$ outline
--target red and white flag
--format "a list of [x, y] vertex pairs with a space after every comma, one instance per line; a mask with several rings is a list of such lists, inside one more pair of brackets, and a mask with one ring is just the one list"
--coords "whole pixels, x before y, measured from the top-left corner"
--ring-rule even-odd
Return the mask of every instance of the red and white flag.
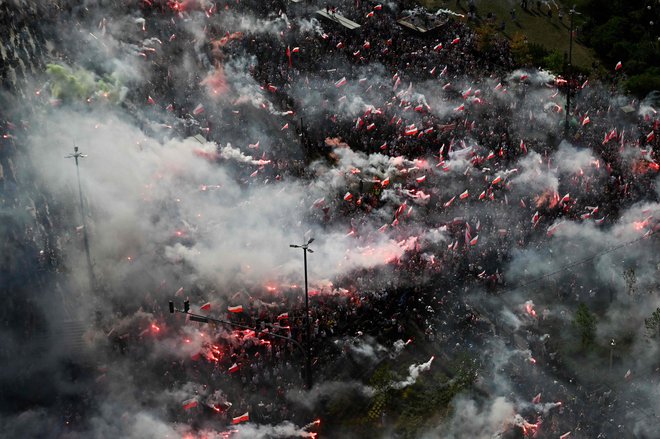
[[476, 236], [470, 240], [470, 245], [473, 246], [477, 244], [479, 237], [479, 235]]
[[349, 192], [348, 192], [343, 196], [344, 200], [349, 202], [353, 199], [353, 195]]
[[232, 423], [233, 425], [249, 421], [249, 412], [247, 412], [242, 415], [237, 417], [232, 418]]
[[571, 434], [571, 432], [567, 432], [563, 434], [560, 437], [560, 439], [567, 439]]
[[342, 77], [341, 79], [335, 82], [335, 87], [339, 88], [347, 84], [347, 80], [346, 77]]
[[205, 110], [203, 105], [202, 104], [198, 104], [193, 111], [193, 114], [196, 115], [202, 114], [204, 111]]
[[469, 196], [469, 190], [465, 190], [464, 192], [460, 194], [459, 198], [462, 200], [468, 198]]
[[242, 313], [243, 311], [243, 306], [241, 305], [237, 305], [239, 306], [230, 306], [228, 307], [228, 311], [231, 313]]
[[458, 44], [460, 41], [460, 37], [456, 37], [458, 38], [453, 39], [451, 43], [453, 45]]
[[442, 50], [443, 46], [442, 43], [439, 43], [433, 47], [433, 50], [437, 52], [438, 51]]
[[286, 313], [280, 313], [282, 314], [278, 315], [277, 320], [281, 320], [288, 319], [288, 312], [284, 312]]
[[188, 410], [192, 408], [197, 407], [198, 403], [197, 399], [193, 398], [183, 402], [182, 405], [183, 409]]
[[237, 364], [238, 363], [234, 363], [228, 370], [229, 373], [233, 373], [238, 372], [240, 368], [239, 367]]
[[541, 393], [539, 393], [532, 399], [532, 403], [535, 404], [539, 404], [541, 401]]
[[208, 302], [204, 304], [199, 308], [202, 310], [206, 311], [210, 310], [211, 306], [211, 304], [212, 303]]
[[621, 61], [617, 62], [617, 63], [615, 67], [615, 71], [617, 71], [621, 69], [622, 67], [622, 62]]

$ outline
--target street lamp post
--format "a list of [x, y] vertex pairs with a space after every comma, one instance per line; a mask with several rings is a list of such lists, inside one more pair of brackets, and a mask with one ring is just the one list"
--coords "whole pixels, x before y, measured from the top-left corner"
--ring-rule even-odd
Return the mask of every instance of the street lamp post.
[[303, 249], [304, 259], [304, 269], [305, 291], [305, 311], [306, 333], [306, 374], [307, 389], [311, 390], [312, 386], [311, 355], [311, 341], [310, 322], [309, 309], [308, 286], [307, 261], [307, 252], [313, 253], [313, 251], [307, 247], [314, 241], [314, 238], [310, 238], [306, 244], [299, 245], [293, 244], [290, 245], [291, 248], [299, 248]]
[[84, 211], [83, 197], [82, 192], [79, 169], [79, 158], [85, 158], [87, 155], [80, 153], [78, 147], [74, 145], [74, 153], [64, 157], [67, 158], [74, 158], [76, 167], [78, 188], [79, 192], [80, 212], [82, 220], [83, 232], [83, 242], [85, 250], [89, 274], [89, 277], [92, 288], [95, 284], [95, 282], [90, 252], [87, 230], [86, 217]]
[[612, 338], [610, 342], [610, 348], [609, 366], [609, 370], [611, 373], [613, 362], [613, 356], [615, 345], [616, 347], [615, 339]]
[[571, 80], [572, 72], [572, 57], [573, 35], [573, 28], [574, 18], [575, 14], [580, 14], [574, 10], [576, 6], [575, 4], [569, 12], [570, 17], [569, 34], [569, 50], [567, 70], [566, 74], [567, 78], [566, 108], [565, 109], [565, 130], [564, 137], [568, 138], [569, 130], [569, 124], [570, 102], [572, 87]]

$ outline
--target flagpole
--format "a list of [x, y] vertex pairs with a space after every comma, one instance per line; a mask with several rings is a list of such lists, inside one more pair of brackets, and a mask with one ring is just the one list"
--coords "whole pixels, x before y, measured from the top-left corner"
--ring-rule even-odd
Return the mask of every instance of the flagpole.
[[575, 10], [576, 5], [573, 5], [573, 7], [569, 12], [570, 17], [569, 34], [569, 51], [567, 69], [566, 75], [567, 83], [566, 103], [565, 114], [565, 122], [564, 137], [568, 139], [569, 131], [569, 124], [570, 102], [572, 87], [571, 79], [572, 73], [572, 56], [573, 36], [573, 32], [574, 16], [577, 12]]

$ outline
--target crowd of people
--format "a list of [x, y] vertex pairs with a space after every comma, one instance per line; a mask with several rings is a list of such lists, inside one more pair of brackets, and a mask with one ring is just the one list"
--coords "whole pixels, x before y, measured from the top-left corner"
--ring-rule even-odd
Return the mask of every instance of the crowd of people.
[[[406, 222], [414, 205], [418, 229], [442, 229], [445, 238], [439, 243], [415, 243], [377, 267], [357, 270], [331, 284], [310, 284], [310, 315], [306, 316], [304, 290], [299, 286], [247, 287], [236, 295], [208, 293], [215, 287], [185, 286], [185, 294], [198, 314], [220, 317], [237, 325], [209, 325], [170, 315], [161, 296], [145, 301], [140, 318], [103, 328], [116, 358], [136, 357], [139, 366], [150, 367], [147, 354], [156, 346], [178, 340], [168, 359], [157, 366], [162, 385], [183, 401], [168, 402], [171, 418], [202, 429], [211, 421], [226, 425], [247, 411], [250, 421], [272, 425], [291, 420], [302, 426], [325, 414], [318, 404], [295, 410], [291, 398], [304, 400], [307, 318], [310, 326], [313, 382], [361, 378], [404, 346], [423, 344], [449, 358], [466, 352], [481, 360], [482, 368], [477, 387], [504, 374], [514, 385], [511, 393], [543, 393], [543, 401], [562, 402], [549, 409], [532, 405], [521, 415], [537, 429], [540, 416], [545, 429], [561, 435], [568, 426], [593, 437], [619, 429], [608, 423], [596, 425], [592, 420], [614, 417], [611, 393], [575, 388], [571, 378], [562, 376], [561, 358], [540, 334], [543, 323], [530, 326], [521, 355], [496, 372], [487, 367], [502, 344], [515, 347], [519, 340], [484, 309], [468, 304], [471, 288], [482, 288], [494, 295], [511, 282], [503, 274], [513, 252], [552, 232], [556, 219], [615, 222], [622, 210], [652, 193], [658, 171], [659, 121], [652, 108], [641, 115], [640, 102], [632, 102], [633, 115], [624, 115], [601, 85], [575, 87], [566, 138], [577, 147], [591, 150], [606, 174], [571, 177], [570, 186], [584, 195], [578, 202], [562, 194], [526, 194], [514, 198], [505, 183], [519, 170], [511, 168], [531, 150], [545, 160], [556, 151], [564, 127], [561, 77], [542, 75], [531, 67], [511, 73], [516, 67], [506, 38], [496, 37], [486, 53], [480, 49], [477, 35], [461, 15], [448, 15], [446, 24], [429, 34], [417, 33], [396, 23], [408, 13], [370, 1], [336, 1], [325, 9], [361, 24], [355, 31], [321, 19], [302, 3], [267, 1], [214, 2], [210, 11], [254, 15], [273, 24], [272, 29], [226, 30], [209, 19], [204, 47], [192, 32], [186, 35], [185, 12], [168, 3], [140, 5], [148, 21], [166, 15], [155, 36], [177, 47], [158, 60], [154, 69], [169, 78], [168, 59], [190, 46], [203, 47], [198, 64], [214, 75], [245, 55], [254, 61], [248, 66], [250, 77], [262, 87], [263, 106], [254, 108], [228, 76], [225, 80], [236, 105], [223, 107], [219, 114], [193, 110], [199, 102], [178, 101], [171, 112], [186, 122], [176, 127], [187, 135], [200, 134], [221, 146], [230, 132], [238, 136], [253, 115], [269, 134], [268, 164], [260, 171], [269, 184], [293, 178], [313, 179], [312, 162], [339, 164], [337, 146], [390, 159], [419, 160], [415, 170], [398, 165], [396, 197], [381, 197], [388, 184], [363, 169], [346, 178], [356, 185], [339, 188], [309, 214], [325, 226], [345, 224], [353, 235], [368, 234], [376, 211], [390, 214], [384, 226], [395, 241], [410, 239], [411, 232], [398, 225]], [[173, 93], [165, 81], [138, 96], [165, 103]], [[475, 213], [450, 207], [465, 198], [477, 199], [489, 207]], [[179, 96], [196, 95], [203, 78], [196, 77], [197, 82], [182, 85]], [[240, 165], [236, 177], [248, 185], [254, 165]], [[556, 287], [565, 303], [576, 302], [570, 285]], [[585, 411], [573, 402], [595, 397], [603, 401]], [[557, 90], [554, 98], [536, 104], [533, 97], [548, 89]], [[627, 141], [642, 152], [632, 159], [620, 153]], [[504, 226], [497, 215], [503, 211], [518, 213]], [[363, 346], [381, 346], [365, 363]], [[433, 170], [446, 168], [452, 177], [449, 184]], [[301, 156], [291, 156], [291, 144], [302, 144]], [[544, 365], [529, 372], [532, 355]], [[470, 18], [476, 16], [475, 2], [468, 2]], [[548, 131], [540, 134], [532, 128], [536, 123]], [[461, 170], [450, 169], [450, 162], [460, 162]], [[590, 412], [603, 406], [607, 415]], [[644, 227], [655, 230], [657, 218]], [[213, 109], [211, 96], [204, 104]]]

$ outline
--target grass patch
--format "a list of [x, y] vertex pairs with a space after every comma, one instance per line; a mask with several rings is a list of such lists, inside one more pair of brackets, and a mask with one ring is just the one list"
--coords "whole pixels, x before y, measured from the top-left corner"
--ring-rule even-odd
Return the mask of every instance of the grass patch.
[[[548, 52], [557, 54], [563, 58], [563, 53], [568, 53], [569, 39], [569, 17], [567, 12], [568, 8], [564, 8], [564, 16], [561, 22], [558, 17], [557, 10], [553, 8], [552, 18], [547, 18], [547, 8], [542, 6], [540, 12], [536, 7], [536, 1], [529, 1], [528, 11], [523, 11], [518, 0], [476, 0], [478, 22], [468, 22], [473, 27], [481, 25], [486, 20], [487, 14], [492, 13], [495, 17], [494, 22], [498, 27], [504, 20], [505, 26], [504, 32], [499, 32], [511, 41], [518, 34], [523, 34], [530, 43], [544, 47]], [[579, 33], [573, 44], [573, 64], [584, 69], [591, 69], [592, 64], [596, 59], [593, 51], [579, 43]], [[419, 3], [425, 6], [430, 12], [442, 7], [460, 13], [467, 14], [467, 0], [461, 0], [459, 8], [454, 0], [420, 0]], [[581, 23], [580, 17], [576, 17], [573, 27], [578, 27]], [[510, 12], [513, 7], [516, 12], [516, 21], [512, 19]]]

